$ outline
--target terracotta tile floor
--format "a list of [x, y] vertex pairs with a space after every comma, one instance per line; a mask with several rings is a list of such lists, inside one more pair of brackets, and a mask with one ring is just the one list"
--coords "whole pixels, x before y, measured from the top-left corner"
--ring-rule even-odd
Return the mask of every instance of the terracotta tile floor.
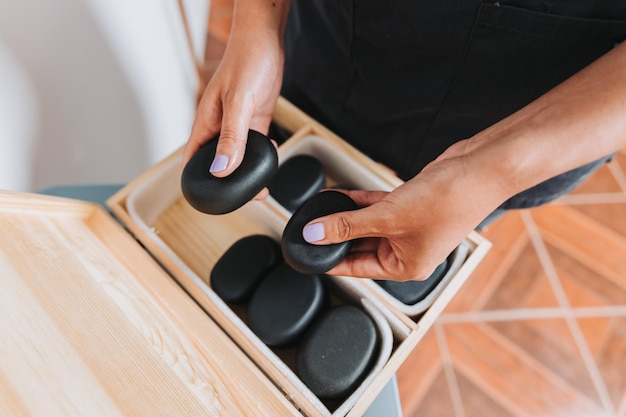
[[539, 208], [506, 214], [482, 234], [495, 245], [398, 373], [404, 416], [566, 416], [571, 417], [626, 416], [626, 152], [622, 151], [614, 161], [602, 168], [571, 194], [551, 204]]
[[[622, 151], [613, 162], [603, 167], [575, 191], [556, 202], [539, 208], [506, 214], [482, 233], [494, 244], [492, 249], [442, 315], [397, 373], [404, 416], [510, 417], [626, 417], [626, 151]], [[219, 62], [232, 22], [232, 0], [212, 0], [207, 47], [207, 74], [210, 75]]]

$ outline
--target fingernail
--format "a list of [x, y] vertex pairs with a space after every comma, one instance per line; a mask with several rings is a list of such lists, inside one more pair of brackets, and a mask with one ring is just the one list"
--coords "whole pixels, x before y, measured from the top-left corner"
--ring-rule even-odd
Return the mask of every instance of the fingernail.
[[304, 227], [302, 233], [304, 240], [310, 243], [318, 241], [323, 240], [325, 236], [323, 224], [321, 223], [314, 223], [308, 225]]
[[214, 173], [222, 171], [227, 167], [229, 160], [228, 156], [222, 155], [217, 155], [214, 159], [209, 169], [209, 172]]

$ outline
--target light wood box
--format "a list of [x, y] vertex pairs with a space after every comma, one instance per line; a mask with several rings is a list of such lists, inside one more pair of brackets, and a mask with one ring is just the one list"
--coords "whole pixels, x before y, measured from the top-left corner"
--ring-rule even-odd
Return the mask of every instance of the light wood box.
[[[239, 238], [260, 232], [278, 239], [290, 215], [272, 199], [251, 202], [235, 212], [221, 216], [210, 216], [197, 212], [187, 204], [179, 190], [181, 150], [142, 174], [106, 202], [125, 230], [98, 207], [90, 203], [26, 194], [0, 193], [0, 220], [12, 239], [2, 239], [0, 263], [0, 337], [11, 336], [12, 344], [0, 344], [3, 360], [0, 372], [0, 415], [32, 416], [47, 415], [143, 415], [280, 416], [284, 415], [329, 416], [359, 416], [363, 414], [483, 257], [491, 244], [474, 232], [464, 241], [462, 259], [426, 310], [415, 315], [396, 304], [371, 280], [332, 277], [341, 292], [375, 316], [384, 332], [386, 341], [374, 370], [357, 390], [333, 412], [310, 393], [277, 353], [263, 345], [245, 325], [244, 320], [212, 291], [207, 280], [212, 266], [222, 253]], [[295, 134], [278, 149], [280, 162], [296, 153], [309, 153], [321, 158], [331, 182], [350, 181], [360, 186], [391, 190], [402, 182], [282, 98], [275, 109], [274, 123]], [[27, 401], [29, 393], [42, 392], [34, 402]]]
[[[178, 190], [181, 166], [179, 151], [134, 181], [108, 201], [114, 213], [164, 266], [201, 306], [209, 313], [268, 376], [306, 416], [329, 415], [292, 377], [280, 363], [268, 358], [269, 349], [260, 345], [250, 330], [241, 327], [229, 308], [209, 288], [208, 279], [211, 267], [223, 252], [238, 239], [254, 233], [263, 233], [279, 239], [290, 214], [270, 197], [264, 201], [255, 201], [228, 215], [211, 216], [197, 212], [188, 205]], [[490, 247], [489, 243], [474, 231], [463, 243], [463, 256], [449, 280], [437, 289], [437, 296], [428, 309], [417, 315], [411, 316], [370, 280], [360, 280], [344, 277], [335, 277], [336, 281], [354, 298], [366, 298], [387, 318], [394, 335], [393, 352], [371, 383], [359, 391], [359, 397], [346, 412], [350, 417], [362, 414], [429, 328]], [[322, 161], [330, 184], [348, 182], [361, 188], [390, 190], [403, 183], [398, 178], [351, 146], [281, 97], [274, 112], [274, 124], [294, 134], [279, 149], [279, 163], [298, 153], [312, 154]]]

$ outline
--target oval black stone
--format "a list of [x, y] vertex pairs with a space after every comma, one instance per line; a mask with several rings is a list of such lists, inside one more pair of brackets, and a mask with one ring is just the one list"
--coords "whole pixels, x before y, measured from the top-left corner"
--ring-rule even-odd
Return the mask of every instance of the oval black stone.
[[267, 276], [269, 272], [282, 263], [280, 247], [276, 241], [268, 236], [262, 235], [251, 235], [237, 241], [221, 256], [212, 269], [210, 276], [212, 289], [225, 301], [235, 303], [241, 303], [249, 300], [254, 290], [263, 278]]
[[301, 379], [320, 399], [335, 399], [347, 396], [362, 380], [368, 371], [377, 349], [377, 334], [374, 322], [364, 311], [354, 306], [344, 305], [330, 308], [303, 339], [296, 356], [296, 371]]
[[284, 229], [281, 241], [281, 247], [284, 259], [291, 267], [300, 272], [309, 274], [324, 273], [336, 265], [345, 257], [352, 245], [352, 240], [335, 244], [323, 245], [314, 245], [305, 241], [302, 235], [303, 228], [310, 221], [319, 217], [338, 212], [354, 210], [358, 208], [355, 202], [345, 194], [337, 191], [328, 190], [319, 193], [309, 199], [297, 209], [288, 222]]
[[276, 150], [270, 140], [259, 132], [249, 130], [245, 153], [241, 164], [233, 173], [223, 178], [216, 177], [208, 171], [214, 158], [217, 146], [217, 140], [213, 139], [203, 146], [189, 161], [182, 172], [181, 181], [181, 187], [184, 196], [191, 206], [199, 211], [209, 214], [223, 214], [233, 211], [242, 206], [256, 196], [262, 189], [268, 185], [277, 169], [278, 161]]
[[389, 280], [380, 280], [374, 281], [391, 295], [403, 303], [409, 305], [415, 304], [425, 298], [437, 285], [446, 274], [448, 267], [448, 258], [442, 262], [428, 278], [422, 281], [409, 281], [401, 282]]
[[302, 154], [291, 157], [282, 163], [278, 168], [276, 174], [268, 186], [270, 194], [275, 200], [289, 211], [293, 212], [309, 198], [322, 190], [325, 186], [325, 176], [323, 167], [319, 160], [309, 155]]
[[251, 330], [268, 346], [281, 347], [295, 343], [300, 336], [309, 326], [321, 310], [325, 303], [325, 292], [323, 284], [319, 275], [307, 275], [299, 273], [284, 263], [275, 269], [263, 280], [254, 293], [248, 307], [248, 324]]

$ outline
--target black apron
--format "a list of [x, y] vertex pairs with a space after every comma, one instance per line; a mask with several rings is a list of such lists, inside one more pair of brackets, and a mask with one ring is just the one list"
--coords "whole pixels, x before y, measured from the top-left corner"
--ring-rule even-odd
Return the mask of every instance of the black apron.
[[[282, 94], [290, 100], [372, 158], [394, 169], [402, 179], [408, 180], [455, 142], [470, 137], [521, 108], [586, 66], [626, 38], [626, 0], [522, 0], [485, 3], [475, 0], [292, 0], [285, 41], [286, 64]], [[551, 184], [548, 195], [518, 205], [527, 207], [548, 201], [572, 188], [572, 184], [598, 165], [597, 161]]]

